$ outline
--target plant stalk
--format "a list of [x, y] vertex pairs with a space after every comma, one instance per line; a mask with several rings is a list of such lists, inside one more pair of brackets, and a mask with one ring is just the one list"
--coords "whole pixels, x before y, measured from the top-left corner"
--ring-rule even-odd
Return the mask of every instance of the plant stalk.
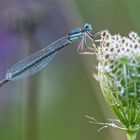
[[130, 140], [136, 140], [136, 132], [127, 132], [127, 139]]

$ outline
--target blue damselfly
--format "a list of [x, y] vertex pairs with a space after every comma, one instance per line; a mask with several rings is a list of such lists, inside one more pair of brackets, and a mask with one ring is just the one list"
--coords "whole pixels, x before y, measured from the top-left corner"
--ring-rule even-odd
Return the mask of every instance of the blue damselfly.
[[81, 39], [81, 42], [78, 47], [77, 51], [80, 52], [84, 49], [82, 48], [88, 48], [86, 42], [86, 38], [88, 38], [92, 41], [93, 41], [93, 37], [90, 32], [92, 31], [92, 27], [91, 24], [87, 23], [86, 23], [83, 28], [79, 28], [75, 29], [70, 32], [64, 37], [63, 37], [49, 45], [49, 46], [37, 52], [22, 60], [15, 64], [7, 71], [5, 80], [1, 81], [1, 83], [5, 83], [8, 81], [10, 81], [19, 80], [32, 75], [36, 73], [40, 70], [44, 68], [54, 57], [59, 50], [72, 43], [79, 39]]

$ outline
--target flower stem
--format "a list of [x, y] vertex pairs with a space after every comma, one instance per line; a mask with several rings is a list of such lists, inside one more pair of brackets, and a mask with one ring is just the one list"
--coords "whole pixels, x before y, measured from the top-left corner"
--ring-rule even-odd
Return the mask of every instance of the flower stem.
[[136, 132], [127, 132], [127, 139], [130, 140], [136, 140]]

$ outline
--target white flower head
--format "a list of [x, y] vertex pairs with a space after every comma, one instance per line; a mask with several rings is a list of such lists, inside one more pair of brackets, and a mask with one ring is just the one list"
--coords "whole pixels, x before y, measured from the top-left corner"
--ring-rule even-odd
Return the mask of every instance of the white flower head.
[[108, 32], [110, 31], [104, 31], [101, 33], [100, 46], [100, 53], [102, 54], [102, 58], [108, 59], [108, 57], [123, 57], [125, 56], [130, 57], [134, 55], [139, 53], [140, 51], [140, 38], [135, 32], [131, 32], [129, 33], [129, 37], [123, 37], [120, 35], [119, 34], [115, 35], [112, 35]]
[[[107, 102], [120, 120], [127, 128], [128, 126], [126, 125], [133, 125], [130, 123], [140, 124], [140, 38], [137, 33], [133, 32], [129, 33], [128, 37], [122, 36], [119, 34], [111, 35], [108, 30], [105, 30], [100, 33], [100, 38], [95, 42], [99, 42], [99, 45], [96, 49], [96, 54], [98, 62], [98, 68], [97, 66], [98, 72], [97, 76], [99, 82], [105, 98]], [[130, 114], [135, 116], [133, 120], [130, 115]], [[131, 113], [135, 111], [135, 114]], [[137, 117], [137, 122], [135, 122]]]

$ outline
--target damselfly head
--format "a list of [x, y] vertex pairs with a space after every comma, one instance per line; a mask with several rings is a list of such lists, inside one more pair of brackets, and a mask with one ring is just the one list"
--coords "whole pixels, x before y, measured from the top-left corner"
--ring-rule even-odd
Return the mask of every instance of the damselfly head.
[[92, 31], [92, 27], [91, 24], [87, 23], [86, 23], [83, 28], [84, 31]]
[[[91, 24], [87, 23], [86, 23], [83, 28], [82, 30], [83, 34], [82, 39], [78, 47], [77, 52], [80, 54], [95, 54], [95, 53], [96, 49], [95, 51], [96, 45], [94, 43], [94, 36], [89, 32], [92, 31], [92, 27]], [[93, 43], [92, 44], [92, 45], [89, 44]]]

